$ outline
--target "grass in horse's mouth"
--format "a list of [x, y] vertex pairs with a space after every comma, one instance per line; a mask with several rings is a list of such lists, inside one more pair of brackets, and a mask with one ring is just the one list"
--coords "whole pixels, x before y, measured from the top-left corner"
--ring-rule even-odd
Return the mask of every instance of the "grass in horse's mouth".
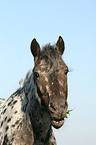
[[72, 108], [71, 110], [67, 110], [66, 113], [65, 119], [66, 117], [67, 119], [69, 114], [70, 116], [70, 112], [74, 110]]

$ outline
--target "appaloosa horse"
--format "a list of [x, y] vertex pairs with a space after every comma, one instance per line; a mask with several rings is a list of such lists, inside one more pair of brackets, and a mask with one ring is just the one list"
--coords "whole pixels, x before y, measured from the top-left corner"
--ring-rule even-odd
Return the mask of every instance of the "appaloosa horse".
[[56, 44], [56, 46], [51, 46], [50, 44], [46, 45], [41, 50], [39, 45], [35, 38], [33, 39], [31, 43], [31, 51], [34, 57], [35, 65], [34, 69], [33, 70], [30, 74], [27, 81], [25, 81], [23, 86], [20, 88], [13, 94], [10, 97], [4, 104], [0, 109], [1, 109], [0, 120], [0, 145], [56, 145], [56, 143], [54, 135], [52, 130], [52, 126], [55, 128], [59, 128], [63, 125], [67, 110], [68, 106], [67, 101], [67, 78], [68, 68], [62, 59], [62, 55], [64, 51], [65, 47], [64, 42], [61, 36], [60, 36]]

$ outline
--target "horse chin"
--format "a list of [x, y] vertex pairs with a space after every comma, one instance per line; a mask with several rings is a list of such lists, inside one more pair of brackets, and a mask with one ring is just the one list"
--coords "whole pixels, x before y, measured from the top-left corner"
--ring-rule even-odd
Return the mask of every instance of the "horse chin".
[[58, 129], [63, 126], [64, 122], [64, 119], [63, 119], [59, 121], [55, 120], [52, 120], [52, 126], [57, 129]]

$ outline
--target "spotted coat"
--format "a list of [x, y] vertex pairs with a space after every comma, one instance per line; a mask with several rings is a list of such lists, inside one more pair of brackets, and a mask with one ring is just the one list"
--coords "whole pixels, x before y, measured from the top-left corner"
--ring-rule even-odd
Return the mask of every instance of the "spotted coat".
[[[32, 145], [34, 141], [33, 129], [29, 118], [28, 115], [23, 112], [25, 109], [26, 111], [26, 106], [28, 102], [28, 100], [24, 99], [25, 94], [26, 92], [26, 88], [27, 90], [29, 85], [30, 87], [30, 83], [31, 79], [30, 76], [32, 73], [33, 72], [28, 72], [24, 81], [24, 85], [26, 82], [26, 85], [23, 87], [23, 83], [21, 86], [24, 88], [22, 88], [18, 89], [15, 93], [11, 95], [9, 99], [7, 101], [3, 99], [0, 99], [1, 104], [0, 109], [1, 107], [0, 122], [1, 126], [0, 127], [0, 145], [5, 145], [9, 144], [16, 145]], [[46, 108], [42, 108], [41, 111], [41, 117], [44, 117], [44, 122], [40, 122], [36, 125], [40, 124], [39, 127], [41, 129], [39, 133], [43, 133], [43, 137], [45, 132], [45, 135], [47, 131], [45, 131], [46, 127], [47, 128], [46, 124], [50, 126], [50, 122], [48, 123], [45, 122], [50, 120], [50, 118], [47, 118]], [[56, 142], [53, 131], [52, 130], [51, 135], [49, 133], [49, 136], [51, 136], [49, 145], [50, 144], [56, 145]], [[43, 139], [42, 134], [40, 137], [38, 139], [40, 138], [41, 140], [41, 145], [43, 141]], [[40, 140], [36, 140], [36, 143], [33, 144], [40, 144]], [[28, 78], [30, 80], [27, 82]], [[44, 132], [42, 132], [42, 131], [44, 128]], [[34, 93], [34, 90], [33, 91]], [[45, 110], [42, 110], [43, 109]], [[45, 115], [44, 113], [45, 112]]]
[[56, 141], [52, 130], [52, 126], [56, 128], [60, 128], [63, 125], [68, 105], [67, 102], [67, 76], [68, 68], [64, 62], [63, 61], [61, 57], [65, 48], [64, 46], [64, 42], [61, 36], [60, 36], [58, 40], [56, 46], [56, 50], [53, 46], [52, 48], [50, 45], [44, 47], [43, 51], [40, 52], [40, 48], [38, 43], [37, 42], [34, 38], [31, 44], [31, 51], [34, 57], [35, 62], [35, 66], [32, 72], [29, 73], [27, 79], [25, 79], [24, 83], [16, 92], [12, 94], [9, 98], [3, 105], [0, 109], [1, 109], [0, 116], [0, 145], [56, 145]]

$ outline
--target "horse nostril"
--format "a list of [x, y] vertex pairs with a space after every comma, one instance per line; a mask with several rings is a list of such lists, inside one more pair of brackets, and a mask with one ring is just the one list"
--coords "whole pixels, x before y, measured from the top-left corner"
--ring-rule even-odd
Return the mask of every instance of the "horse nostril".
[[49, 105], [52, 109], [56, 110], [56, 109], [51, 102]]

